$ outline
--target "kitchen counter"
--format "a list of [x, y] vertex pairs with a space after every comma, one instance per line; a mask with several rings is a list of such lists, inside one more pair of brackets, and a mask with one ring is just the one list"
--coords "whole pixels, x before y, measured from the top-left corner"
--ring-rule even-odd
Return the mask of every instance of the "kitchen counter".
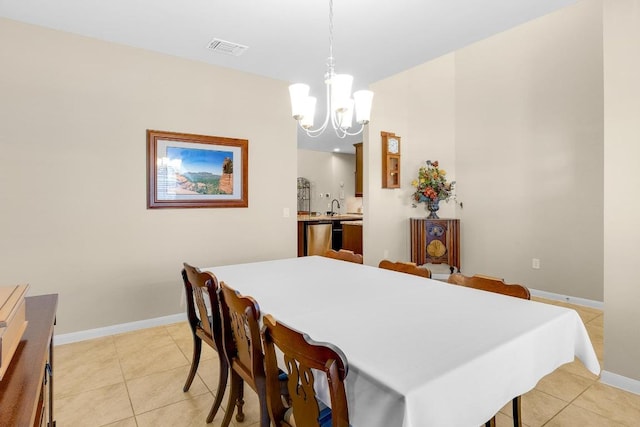
[[363, 214], [351, 213], [346, 214], [337, 214], [332, 216], [328, 215], [310, 215], [306, 214], [297, 216], [297, 220], [300, 222], [328, 221], [346, 221], [363, 220]]

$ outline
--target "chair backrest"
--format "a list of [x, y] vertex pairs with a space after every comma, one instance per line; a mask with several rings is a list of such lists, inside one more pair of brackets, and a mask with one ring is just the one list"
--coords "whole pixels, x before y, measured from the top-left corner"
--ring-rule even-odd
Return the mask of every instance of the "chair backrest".
[[311, 223], [307, 225], [307, 255], [322, 255], [332, 247], [332, 223]]
[[320, 423], [321, 410], [315, 395], [314, 384], [315, 378], [312, 369], [324, 372], [328, 380], [331, 406], [331, 426], [336, 427], [349, 427], [349, 416], [344, 381], [348, 371], [347, 359], [339, 348], [331, 344], [315, 342], [307, 335], [278, 322], [270, 315], [265, 315], [263, 319], [262, 336], [265, 359], [265, 366], [267, 377], [267, 389], [268, 407], [273, 426], [281, 426], [287, 412], [280, 397], [280, 389], [278, 364], [276, 354], [276, 348], [283, 354], [286, 367], [287, 383], [295, 426], [316, 427], [326, 423], [324, 419]]
[[384, 259], [379, 264], [379, 268], [387, 269], [414, 275], [427, 278], [431, 278], [431, 272], [429, 269], [417, 266], [417, 264], [410, 262], [394, 262]]
[[[191, 328], [196, 333], [210, 345], [214, 347], [218, 352], [222, 352], [222, 324], [220, 313], [218, 295], [219, 284], [215, 275], [209, 272], [202, 272], [197, 268], [184, 262], [183, 266], [182, 275], [185, 288], [187, 305], [187, 315]], [[211, 313], [209, 316], [209, 311], [207, 305], [207, 301], [210, 308]]]
[[243, 296], [223, 282], [220, 284], [219, 299], [223, 328], [224, 346], [226, 356], [232, 369], [236, 371], [255, 390], [257, 381], [264, 377], [263, 355], [260, 334], [260, 310], [256, 301], [251, 296]]
[[506, 284], [503, 279], [489, 276], [480, 275], [476, 275], [469, 277], [458, 273], [450, 275], [448, 279], [449, 283], [473, 288], [506, 295], [529, 300], [530, 298], [530, 291], [525, 287], [518, 284]]
[[361, 254], [357, 254], [352, 251], [343, 249], [336, 251], [332, 249], [328, 249], [325, 253], [321, 254], [326, 257], [360, 264], [363, 264], [363, 257]]

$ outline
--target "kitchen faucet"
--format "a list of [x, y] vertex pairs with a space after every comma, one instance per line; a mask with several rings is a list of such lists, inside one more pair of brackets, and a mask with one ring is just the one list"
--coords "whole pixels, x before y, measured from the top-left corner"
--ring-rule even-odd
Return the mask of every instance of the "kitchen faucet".
[[336, 212], [334, 210], [333, 205], [335, 201], [337, 204], [337, 208], [340, 209], [340, 204], [338, 200], [337, 199], [333, 199], [331, 202], [331, 215], [333, 216]]

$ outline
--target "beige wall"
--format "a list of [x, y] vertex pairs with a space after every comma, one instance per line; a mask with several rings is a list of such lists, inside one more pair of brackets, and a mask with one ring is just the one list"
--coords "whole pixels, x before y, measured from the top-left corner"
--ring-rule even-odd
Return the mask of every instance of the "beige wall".
[[640, 380], [640, 344], [638, 329], [640, 322], [640, 287], [635, 268], [638, 262], [640, 235], [640, 223], [637, 218], [640, 205], [637, 194], [640, 183], [640, 170], [637, 163], [640, 158], [640, 62], [640, 0], [604, 0], [604, 119], [605, 126], [604, 151], [605, 162], [604, 247], [605, 318], [605, 369], [613, 373]]
[[[584, 0], [574, 5], [475, 44], [456, 52], [456, 107], [455, 129], [458, 194], [465, 207], [460, 212], [462, 232], [462, 263], [466, 273], [484, 273], [523, 283], [534, 289], [599, 301], [603, 301], [603, 159], [602, 16], [600, 0]], [[540, 259], [541, 269], [532, 269], [532, 258]]]
[[[602, 104], [602, 34], [601, 5], [599, 1], [585, 0], [573, 6], [510, 30], [377, 83], [372, 87], [377, 95], [368, 140], [367, 202], [364, 243], [366, 263], [374, 264], [387, 254], [389, 258], [409, 259], [408, 217], [426, 215], [424, 208], [410, 209], [411, 180], [415, 178], [419, 164], [425, 160], [437, 160], [457, 182], [458, 202], [463, 202], [463, 209], [449, 202], [439, 211], [440, 217], [455, 216], [461, 218], [463, 272], [495, 275], [539, 290], [603, 301], [602, 222], [603, 133]], [[380, 189], [380, 130], [392, 131], [402, 136], [402, 188], [397, 190]], [[531, 269], [532, 257], [541, 259], [541, 270]]]
[[[372, 85], [375, 96], [374, 108], [364, 149], [365, 193], [364, 202], [365, 220], [363, 230], [363, 243], [365, 263], [376, 266], [382, 258], [410, 261], [410, 248], [409, 217], [425, 217], [427, 213], [423, 204], [413, 209], [411, 195], [414, 191], [410, 181], [416, 178], [418, 169], [427, 160], [437, 160], [450, 176], [455, 177], [454, 147], [454, 55], [447, 55]], [[381, 189], [382, 178], [381, 165], [382, 158], [381, 131], [392, 132], [401, 137], [401, 189]], [[455, 216], [455, 203], [441, 203], [439, 214], [442, 218]]]
[[[290, 118], [286, 83], [145, 51], [0, 19], [0, 154], [2, 161], [0, 188], [0, 284], [31, 283], [30, 294], [60, 293], [57, 333], [71, 332], [184, 312], [181, 302], [180, 266], [184, 260], [201, 266], [296, 256], [295, 218], [296, 200], [296, 128]], [[146, 209], [146, 129], [152, 129], [249, 139], [249, 209]], [[292, 216], [283, 218], [283, 208], [289, 208]]]

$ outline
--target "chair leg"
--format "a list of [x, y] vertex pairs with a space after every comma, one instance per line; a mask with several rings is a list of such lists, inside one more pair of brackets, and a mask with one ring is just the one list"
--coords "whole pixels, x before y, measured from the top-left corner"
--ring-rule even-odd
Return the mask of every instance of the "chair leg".
[[202, 342], [201, 338], [194, 334], [193, 336], [194, 340], [194, 344], [192, 360], [191, 368], [184, 386], [183, 388], [183, 392], [187, 392], [191, 385], [197, 371], [199, 364], [201, 352]]
[[521, 396], [518, 396], [513, 399], [512, 404], [513, 419], [514, 423], [514, 427], [522, 427], [521, 406]]
[[232, 416], [234, 411], [234, 406], [236, 406], [239, 398], [240, 400], [240, 389], [242, 386], [243, 380], [238, 374], [231, 370], [231, 381], [228, 400], [224, 418], [222, 422], [221, 427], [227, 427], [230, 425]]
[[237, 408], [236, 421], [243, 422], [245, 418], [245, 414], [243, 412], [244, 399], [243, 401], [244, 393], [244, 382], [239, 376], [238, 392], [235, 401]]
[[269, 412], [267, 407], [266, 386], [266, 379], [262, 378], [256, 382], [257, 394], [259, 399], [260, 413], [260, 427], [270, 427], [270, 421]]
[[219, 355], [219, 380], [216, 392], [216, 396], [206, 420], [207, 423], [211, 423], [213, 420], [218, 410], [221, 405], [222, 401], [226, 388], [229, 372], [229, 367], [227, 362], [225, 358]]

